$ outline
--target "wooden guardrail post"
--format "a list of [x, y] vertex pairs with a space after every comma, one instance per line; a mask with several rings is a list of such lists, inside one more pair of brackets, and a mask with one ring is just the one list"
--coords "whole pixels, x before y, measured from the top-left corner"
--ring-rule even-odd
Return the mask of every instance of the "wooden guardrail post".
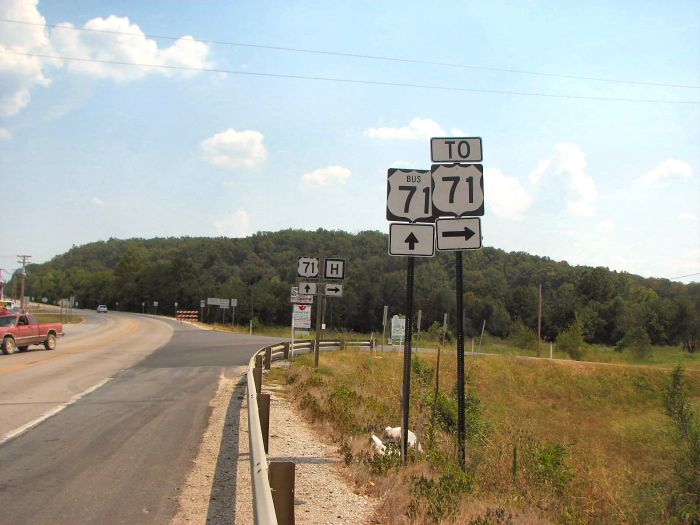
[[268, 346], [265, 350], [264, 359], [264, 366], [266, 370], [270, 370], [271, 368], [272, 354], [272, 348]]
[[255, 366], [253, 370], [253, 376], [255, 383], [256, 391], [257, 395], [261, 393], [262, 379], [262, 355], [255, 355]]
[[289, 359], [290, 343], [291, 342], [284, 342], [283, 345], [284, 345], [283, 352], [283, 357], [285, 360]]
[[294, 462], [284, 461], [272, 461], [269, 465], [268, 476], [270, 484], [275, 511], [279, 525], [295, 525], [294, 506], [295, 474], [295, 466]]
[[258, 414], [260, 422], [265, 453], [269, 454], [269, 433], [270, 411], [270, 394], [259, 393], [257, 397], [258, 407]]

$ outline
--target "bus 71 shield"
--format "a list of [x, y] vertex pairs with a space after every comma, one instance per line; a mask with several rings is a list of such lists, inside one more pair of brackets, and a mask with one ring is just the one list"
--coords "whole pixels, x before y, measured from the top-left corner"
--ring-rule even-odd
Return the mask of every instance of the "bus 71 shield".
[[433, 222], [431, 172], [427, 170], [413, 170], [392, 168], [388, 170], [387, 189], [387, 209], [386, 218], [391, 221], [428, 222]]

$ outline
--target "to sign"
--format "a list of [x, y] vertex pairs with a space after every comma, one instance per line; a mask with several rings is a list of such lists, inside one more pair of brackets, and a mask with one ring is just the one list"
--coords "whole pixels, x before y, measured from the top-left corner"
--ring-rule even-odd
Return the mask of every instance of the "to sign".
[[390, 223], [389, 248], [389, 254], [399, 256], [418, 256], [429, 257], [434, 255], [434, 232], [435, 228], [433, 224], [410, 224]]
[[481, 138], [477, 137], [445, 138], [440, 137], [431, 139], [431, 157], [432, 161], [437, 163], [468, 162], [481, 162], [483, 159]]
[[319, 259], [314, 257], [300, 257], [298, 260], [298, 276], [301, 277], [313, 278], [318, 277], [319, 273]]
[[338, 279], [342, 280], [345, 276], [345, 259], [340, 259], [328, 258], [324, 260], [324, 279]]
[[390, 168], [388, 172], [387, 187], [387, 220], [391, 220], [417, 222], [417, 221], [432, 222], [433, 215], [431, 193], [431, 175], [429, 170], [409, 170]]
[[436, 223], [437, 245], [437, 250], [472, 250], [481, 248], [481, 241], [480, 218], [476, 217], [467, 217], [469, 218], [449, 219], [438, 219]]
[[479, 164], [469, 165], [460, 164], [442, 165], [432, 165], [433, 203], [435, 214], [441, 216], [449, 215], [460, 216], [464, 215], [475, 216], [484, 216], [483, 166]]

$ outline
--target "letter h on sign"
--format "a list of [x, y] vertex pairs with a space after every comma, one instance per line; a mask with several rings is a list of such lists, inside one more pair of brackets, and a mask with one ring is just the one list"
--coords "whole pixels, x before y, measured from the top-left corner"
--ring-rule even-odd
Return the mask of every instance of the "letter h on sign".
[[345, 259], [325, 259], [324, 270], [324, 279], [337, 279], [342, 280], [345, 276], [345, 269], [346, 263]]

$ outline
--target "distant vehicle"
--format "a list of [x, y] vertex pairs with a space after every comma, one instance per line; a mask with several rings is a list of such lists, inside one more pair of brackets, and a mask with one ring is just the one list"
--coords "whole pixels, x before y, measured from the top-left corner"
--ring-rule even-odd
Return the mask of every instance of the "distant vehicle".
[[37, 323], [33, 315], [29, 314], [6, 314], [0, 316], [0, 336], [2, 352], [7, 355], [14, 353], [17, 349], [20, 351], [26, 351], [30, 345], [38, 345], [43, 344], [47, 350], [52, 350], [56, 348], [57, 342], [57, 338], [64, 335], [63, 325], [59, 323]]
[[97, 313], [107, 313], [108, 311], [108, 309], [106, 305], [98, 305], [97, 309]]

